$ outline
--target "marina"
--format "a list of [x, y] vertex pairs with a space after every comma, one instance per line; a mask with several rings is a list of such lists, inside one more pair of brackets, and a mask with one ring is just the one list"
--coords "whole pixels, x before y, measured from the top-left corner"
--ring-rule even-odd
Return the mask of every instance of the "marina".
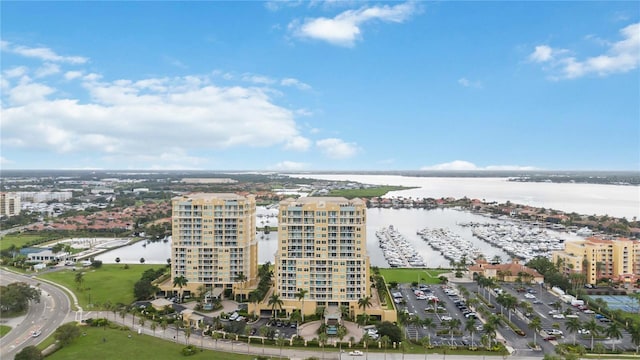
[[513, 257], [528, 261], [538, 256], [546, 257], [550, 259], [552, 251], [563, 250], [565, 240], [543, 228], [531, 224], [521, 223], [500, 223], [496, 224], [484, 223], [464, 223], [460, 226], [467, 226], [471, 227], [473, 236], [494, 246], [500, 248]]
[[447, 229], [439, 228], [435, 229], [425, 228], [416, 232], [430, 247], [439, 252], [445, 258], [449, 260], [451, 264], [458, 264], [462, 263], [467, 264], [471, 264], [475, 263], [475, 259], [480, 256], [487, 258], [471, 241], [463, 238], [459, 235], [454, 233]]
[[399, 267], [426, 267], [424, 260], [420, 254], [415, 249], [412, 243], [408, 240], [391, 225], [388, 226], [376, 231], [376, 236], [378, 240], [380, 249], [382, 249], [384, 256], [390, 267], [394, 268]]

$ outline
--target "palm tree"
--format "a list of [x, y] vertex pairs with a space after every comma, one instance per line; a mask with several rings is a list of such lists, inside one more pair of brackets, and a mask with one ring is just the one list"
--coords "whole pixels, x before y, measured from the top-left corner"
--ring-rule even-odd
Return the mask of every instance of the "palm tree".
[[572, 318], [567, 321], [566, 321], [565, 325], [568, 331], [574, 335], [573, 344], [576, 345], [576, 333], [582, 328], [582, 324], [578, 318]]
[[184, 330], [186, 342], [187, 347], [189, 344], [189, 339], [191, 335], [191, 327], [189, 322], [185, 320], [184, 325], [185, 329]]
[[180, 298], [182, 301], [182, 288], [186, 286], [188, 282], [188, 279], [183, 275], [179, 275], [181, 276], [178, 276], [173, 279], [173, 287], [179, 287], [180, 291]]
[[384, 347], [384, 359], [386, 360], [386, 353], [387, 347], [390, 341], [390, 339], [387, 335], [383, 335], [380, 340]]
[[450, 331], [451, 338], [451, 342], [453, 345], [453, 339], [454, 331], [459, 329], [461, 322], [459, 319], [453, 319], [448, 322], [448, 326]]
[[372, 306], [371, 299], [371, 297], [370, 296], [366, 296], [358, 300], [358, 307], [362, 309], [363, 313], [364, 311], [365, 313], [367, 308]]
[[426, 317], [428, 318], [423, 319], [422, 322], [423, 327], [424, 327], [427, 329], [428, 333], [427, 335], [429, 346], [431, 346], [430, 329], [436, 328], [436, 324], [434, 322], [432, 318]]
[[473, 347], [474, 338], [474, 334], [477, 330], [476, 329], [476, 322], [474, 318], [470, 318], [470, 319], [466, 321], [465, 328], [466, 331], [469, 332], [469, 333], [471, 337], [471, 346]]
[[154, 338], [155, 336], [155, 332], [157, 328], [157, 323], [155, 321], [151, 321], [153, 322], [150, 325], [150, 329], [152, 330], [153, 334]]
[[368, 345], [369, 341], [371, 338], [368, 332], [366, 330], [363, 335], [361, 340], [365, 349], [365, 359], [368, 359]]
[[638, 314], [640, 314], [640, 292], [635, 292], [637, 293], [629, 293], [628, 296], [632, 297], [634, 299], [638, 302]]
[[215, 348], [218, 349], [217, 343], [218, 345], [218, 341], [221, 337], [223, 335], [219, 332], [216, 331], [212, 333], [212, 338], [214, 339], [215, 343]]
[[[605, 330], [605, 335], [606, 335], [612, 339], [618, 340], [618, 339], [622, 338], [622, 333], [618, 325], [614, 320]], [[615, 351], [615, 346], [616, 342], [614, 340], [613, 343], [612, 349], [614, 353]]]
[[168, 323], [166, 319], [163, 319], [160, 324], [161, 327], [163, 331], [163, 336], [164, 338], [166, 334], [166, 330], [168, 327]]
[[264, 338], [266, 338], [269, 332], [269, 328], [267, 326], [263, 325], [258, 330], [260, 335], [263, 339], [262, 338], [263, 352], [263, 356], [264, 354], [265, 349], [264, 346]]
[[540, 317], [534, 316], [528, 324], [528, 327], [533, 331], [534, 337], [534, 345], [537, 346], [537, 333], [542, 329], [542, 325]]
[[602, 329], [602, 327], [597, 324], [595, 320], [596, 319], [592, 319], [583, 325], [585, 329], [590, 331], [591, 339], [591, 350], [593, 350], [594, 342], [594, 337], [599, 334]]
[[322, 357], [324, 360], [324, 348], [326, 344], [328, 339], [328, 334], [327, 336], [326, 332], [322, 332], [319, 336], [318, 338], [319, 344], [322, 348]]
[[340, 341], [339, 346], [340, 352], [342, 352], [341, 346], [343, 338], [346, 336], [347, 332], [345, 327], [343, 326], [338, 326], [337, 332], [337, 336]]
[[630, 336], [631, 334], [631, 339], [633, 344], [636, 345], [636, 353], [637, 355], [640, 351], [640, 323], [635, 323], [629, 328]]
[[304, 323], [304, 299], [306, 295], [308, 292], [308, 290], [300, 288], [299, 287], [298, 292], [297, 291], [294, 295], [297, 299], [297, 300], [301, 301], [301, 308], [300, 312], [301, 312], [302, 323]]
[[273, 314], [273, 318], [276, 318], [275, 311], [276, 308], [279, 308], [281, 310], [283, 305], [283, 301], [280, 299], [279, 295], [274, 293], [270, 297], [268, 301], [268, 305], [271, 306]]
[[78, 289], [81, 290], [81, 287], [84, 281], [84, 273], [82, 272], [77, 272], [75, 276], [75, 281]]

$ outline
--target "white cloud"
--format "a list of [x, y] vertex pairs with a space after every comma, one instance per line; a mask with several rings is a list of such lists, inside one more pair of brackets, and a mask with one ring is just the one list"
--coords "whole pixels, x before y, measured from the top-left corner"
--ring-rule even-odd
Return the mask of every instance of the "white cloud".
[[29, 70], [26, 66], [18, 66], [10, 69], [5, 70], [3, 73], [5, 78], [12, 78], [21, 77], [27, 74]]
[[461, 160], [456, 160], [451, 162], [422, 167], [420, 170], [431, 170], [454, 171], [468, 171], [491, 170], [497, 171], [502, 170], [534, 170], [537, 168], [528, 166], [506, 165], [491, 165], [484, 167], [479, 167], [473, 163], [467, 161]]
[[60, 67], [58, 64], [50, 63], [45, 63], [44, 65], [39, 68], [35, 71], [35, 76], [36, 78], [45, 77], [51, 75], [56, 74], [60, 72]]
[[310, 165], [309, 164], [301, 162], [285, 161], [283, 161], [276, 164], [272, 167], [275, 170], [302, 170], [308, 167]]
[[244, 81], [251, 82], [251, 83], [267, 85], [275, 83], [275, 80], [269, 77], [261, 75], [249, 74], [243, 74], [242, 79]]
[[538, 45], [540, 46], [536, 46], [534, 51], [529, 57], [529, 59], [535, 62], [545, 62], [551, 60], [552, 58], [553, 49], [550, 47], [546, 45]]
[[348, 10], [343, 12], [332, 18], [318, 17], [320, 18], [308, 18], [303, 21], [295, 20], [288, 25], [289, 31], [295, 36], [302, 38], [310, 38], [325, 41], [334, 45], [349, 47], [354, 46], [356, 40], [360, 39], [362, 31], [361, 27], [365, 24], [376, 20], [385, 22], [402, 23], [419, 11], [418, 7], [412, 2], [408, 2], [392, 6], [387, 5], [381, 6], [363, 7], [356, 10]]
[[331, 158], [338, 159], [350, 158], [357, 154], [359, 149], [356, 143], [347, 143], [340, 139], [336, 138], [329, 138], [316, 141], [316, 146], [327, 156]]
[[472, 81], [464, 77], [458, 80], [458, 83], [463, 86], [466, 87], [478, 88], [482, 88], [482, 83], [479, 81]]
[[78, 78], [82, 76], [82, 72], [80, 71], [69, 71], [64, 74], [64, 78], [67, 80], [72, 80]]
[[292, 86], [297, 88], [301, 90], [310, 90], [311, 86], [294, 78], [286, 78], [281, 80], [280, 84], [283, 86]]
[[[11, 105], [33, 104], [43, 102], [47, 96], [55, 92], [55, 89], [45, 85], [37, 83], [22, 83], [10, 89], [8, 93], [9, 97], [9, 101]], [[4, 118], [6, 122], [7, 119], [5, 113]], [[12, 108], [2, 109], [4, 110], [8, 110]]]
[[78, 56], [64, 56], [56, 54], [53, 50], [45, 47], [29, 47], [21, 45], [15, 45], [7, 41], [2, 41], [1, 46], [2, 51], [19, 55], [21, 56], [39, 59], [43, 61], [67, 63], [72, 64], [83, 64], [89, 61], [89, 58]]
[[[87, 93], [79, 96], [90, 99], [82, 101], [76, 98], [47, 98], [51, 94], [60, 92], [45, 84], [26, 81], [2, 93], [8, 98], [9, 107], [4, 107], [0, 133], [5, 150], [12, 147], [31, 148], [60, 153], [96, 153], [104, 158], [118, 160], [120, 164], [136, 162], [144, 167], [197, 168], [205, 161], [191, 152], [236, 147], [261, 147], [280, 146], [291, 151], [305, 151], [311, 146], [311, 141], [302, 136], [297, 129], [293, 111], [274, 104], [271, 100], [268, 89], [214, 86], [208, 77], [188, 76], [173, 78], [152, 78], [136, 80], [122, 79], [103, 83], [101, 75], [93, 73], [80, 78]], [[59, 76], [77, 78], [78, 74], [64, 73]]]
[[308, 139], [304, 137], [300, 136], [297, 136], [290, 138], [285, 145], [285, 149], [300, 151], [304, 151], [308, 150], [311, 145], [311, 141]]
[[6, 165], [14, 163], [14, 162], [2, 156], [0, 156], [0, 165]]
[[546, 45], [536, 46], [535, 50], [529, 57], [532, 61], [549, 63], [552, 69], [555, 73], [551, 78], [558, 79], [570, 79], [577, 78], [591, 74], [596, 74], [600, 76], [605, 76], [616, 73], [624, 73], [638, 68], [640, 61], [640, 23], [636, 23], [627, 26], [619, 31], [622, 36], [622, 40], [610, 43], [605, 40], [599, 41], [608, 47], [605, 53], [580, 60], [573, 56], [569, 56], [568, 51], [560, 49], [554, 49]]

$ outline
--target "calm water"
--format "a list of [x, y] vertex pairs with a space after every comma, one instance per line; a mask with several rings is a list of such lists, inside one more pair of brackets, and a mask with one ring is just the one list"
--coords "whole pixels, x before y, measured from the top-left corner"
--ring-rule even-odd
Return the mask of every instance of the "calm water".
[[386, 197], [400, 196], [417, 198], [434, 197], [432, 198], [448, 197], [461, 198], [465, 196], [472, 198], [484, 199], [488, 201], [511, 202], [589, 215], [593, 214], [627, 218], [640, 217], [640, 187], [634, 186], [586, 184], [515, 182], [511, 182], [504, 178], [451, 178], [415, 177], [388, 175], [303, 174], [294, 174], [290, 177], [302, 177], [326, 180], [347, 181], [378, 185], [390, 185], [416, 187], [415, 189], [391, 192]]
[[[415, 232], [426, 227], [435, 228], [446, 228], [468, 240], [472, 241], [489, 259], [498, 254], [505, 262], [509, 257], [502, 250], [494, 247], [472, 236], [470, 228], [460, 226], [459, 223], [470, 222], [496, 222], [500, 221], [475, 214], [449, 209], [426, 210], [422, 209], [367, 209], [367, 249], [373, 266], [388, 267], [378, 243], [375, 232], [381, 228], [391, 225], [409, 240], [423, 257], [429, 267], [447, 267], [449, 263], [441, 254], [431, 249]], [[140, 242], [135, 244], [110, 251], [96, 257], [106, 263], [115, 263], [115, 258], [119, 257], [122, 263], [138, 263], [141, 257], [145, 257], [145, 263], [152, 264], [166, 264], [166, 259], [170, 257], [171, 243], [161, 241], [150, 243]], [[258, 257], [258, 263], [273, 262], [278, 244], [277, 231], [265, 235], [261, 232], [256, 235], [259, 242]], [[258, 214], [271, 214], [277, 211], [259, 208]], [[569, 240], [571, 235], [554, 233]], [[269, 224], [275, 225], [277, 219], [269, 218]]]

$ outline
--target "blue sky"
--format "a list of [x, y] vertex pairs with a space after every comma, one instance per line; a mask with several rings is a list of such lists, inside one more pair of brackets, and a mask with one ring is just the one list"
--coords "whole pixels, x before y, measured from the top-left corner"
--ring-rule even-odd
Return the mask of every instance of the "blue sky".
[[370, 170], [473, 169], [640, 170], [640, 8], [637, 2], [428, 2], [294, 1], [284, 2], [2, 2], [1, 167], [7, 169], [201, 169], [224, 170]]

